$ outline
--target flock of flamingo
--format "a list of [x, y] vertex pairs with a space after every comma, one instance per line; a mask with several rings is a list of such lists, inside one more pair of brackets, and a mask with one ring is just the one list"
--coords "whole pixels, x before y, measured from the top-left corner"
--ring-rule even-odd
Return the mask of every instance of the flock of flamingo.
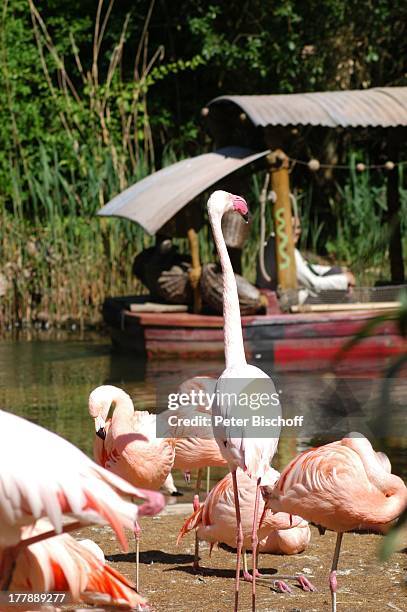
[[[311, 538], [308, 521], [338, 533], [329, 580], [333, 611], [336, 612], [336, 572], [343, 533], [356, 529], [385, 532], [407, 507], [407, 488], [399, 477], [393, 475], [387, 456], [374, 451], [369, 441], [360, 434], [352, 433], [343, 439], [302, 453], [291, 461], [280, 474], [270, 466], [278, 444], [278, 438], [249, 438], [242, 429], [242, 437], [234, 438], [226, 426], [214, 431], [214, 437], [183, 437], [175, 430], [166, 438], [156, 438], [155, 415], [135, 410], [131, 398], [122, 390], [112, 386], [101, 386], [90, 394], [88, 407], [95, 424], [94, 462], [73, 445], [55, 434], [12, 414], [0, 410], [0, 423], [3, 434], [0, 449], [0, 589], [7, 592], [24, 591], [40, 592], [65, 591], [70, 593], [72, 601], [100, 605], [118, 605], [137, 610], [148, 610], [148, 603], [140, 593], [138, 561], [135, 584], [106, 564], [102, 550], [93, 541], [76, 541], [69, 533], [86, 525], [110, 524], [123, 549], [129, 550], [124, 528], [135, 533], [137, 562], [140, 536], [139, 517], [156, 515], [164, 508], [164, 498], [158, 489], [172, 487], [171, 469], [176, 468], [185, 472], [210, 466], [228, 466], [229, 472], [209, 493], [203, 503], [195, 496], [193, 514], [183, 523], [177, 541], [194, 529], [196, 536], [194, 568], [199, 570], [199, 540], [226, 544], [237, 549], [234, 611], [238, 609], [241, 566], [243, 560], [243, 579], [252, 583], [252, 609], [256, 610], [256, 582], [268, 583], [281, 592], [292, 590], [286, 581], [294, 580], [306, 591], [316, 590], [304, 575], [278, 577], [261, 575], [257, 566], [258, 552], [293, 554], [303, 551]], [[235, 278], [221, 230], [221, 218], [226, 211], [232, 210], [247, 218], [248, 208], [244, 198], [216, 190], [208, 200], [208, 212], [223, 273], [224, 291], [224, 332], [226, 368], [217, 381], [217, 389], [225, 389], [231, 380], [269, 378], [262, 370], [246, 363]], [[206, 385], [205, 377], [183, 382], [182, 390]], [[227, 418], [230, 414], [230, 405], [220, 405], [213, 408]], [[248, 571], [246, 550], [252, 551], [252, 574]]]

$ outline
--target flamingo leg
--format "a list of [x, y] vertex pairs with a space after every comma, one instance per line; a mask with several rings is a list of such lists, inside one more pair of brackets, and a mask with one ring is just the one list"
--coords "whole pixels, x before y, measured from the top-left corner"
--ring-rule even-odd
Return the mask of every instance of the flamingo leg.
[[244, 580], [250, 582], [252, 581], [252, 577], [249, 573], [248, 568], [247, 556], [246, 549], [243, 549], [243, 576]]
[[257, 559], [258, 537], [258, 526], [257, 522], [259, 506], [260, 486], [260, 478], [257, 479], [255, 502], [253, 522], [252, 535], [252, 569], [253, 567], [252, 576], [252, 611], [255, 612], [256, 606], [256, 576], [257, 569], [256, 565]]
[[207, 466], [206, 479], [206, 492], [208, 495], [210, 488], [210, 466]]
[[[250, 574], [248, 570], [247, 555], [245, 548], [242, 552], [243, 552], [243, 576], [244, 580], [251, 583], [253, 579], [251, 574]], [[256, 569], [256, 578], [262, 577], [261, 576], [261, 574]]]
[[[201, 569], [199, 563], [199, 540], [197, 532], [197, 530], [195, 530], [195, 546], [194, 553], [193, 570], [196, 571], [200, 571]], [[199, 500], [199, 496], [197, 493], [194, 497], [193, 503], [193, 507], [194, 511], [198, 510], [200, 506]]]
[[[200, 492], [203, 473], [203, 469], [201, 467], [198, 471], [194, 497], [193, 504], [194, 512], [199, 508], [199, 492]], [[199, 565], [199, 541], [196, 529], [195, 532], [195, 546], [194, 553], [193, 570], [198, 571], [201, 569]]]
[[267, 510], [267, 506], [265, 505], [264, 509], [260, 518], [258, 529], [259, 531], [264, 521]]
[[337, 584], [336, 573], [337, 567], [340, 551], [343, 535], [340, 531], [337, 535], [335, 550], [331, 570], [329, 577], [329, 581], [331, 593], [332, 605], [332, 612], [336, 612], [336, 596]]
[[201, 467], [198, 471], [197, 475], [197, 479], [195, 489], [195, 495], [199, 495], [201, 488], [202, 478], [203, 474], [203, 470]]
[[239, 500], [237, 478], [236, 474], [236, 470], [232, 470], [232, 475], [234, 495], [235, 509], [236, 513], [237, 533], [236, 544], [237, 552], [236, 565], [235, 588], [235, 593], [234, 612], [237, 612], [238, 608], [239, 592], [240, 571], [242, 550], [243, 542], [243, 530], [241, 521], [240, 504]]
[[196, 573], [197, 572], [201, 570], [201, 568], [199, 564], [199, 539], [196, 531], [195, 533], [195, 543], [194, 554], [193, 569]]
[[136, 543], [136, 578], [135, 583], [137, 592], [139, 592], [139, 571], [140, 549], [140, 537], [141, 529], [139, 524], [136, 520], [134, 531]]

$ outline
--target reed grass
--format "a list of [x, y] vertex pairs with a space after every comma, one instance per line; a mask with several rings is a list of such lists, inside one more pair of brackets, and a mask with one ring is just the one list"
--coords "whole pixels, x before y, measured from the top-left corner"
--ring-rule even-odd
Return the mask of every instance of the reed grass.
[[[356, 165], [359, 160], [357, 152], [351, 151], [349, 157], [350, 172], [343, 184], [337, 184], [339, 195], [338, 199], [330, 201], [332, 212], [336, 221], [336, 234], [326, 242], [326, 248], [328, 253], [339, 262], [348, 265], [355, 273], [359, 285], [371, 285], [376, 281], [390, 278], [389, 256], [388, 249], [390, 236], [394, 226], [394, 220], [388, 219], [386, 197], [387, 179], [384, 171], [369, 171], [357, 172]], [[405, 262], [407, 255], [407, 190], [404, 186], [403, 165], [399, 169], [399, 191], [401, 207], [400, 215], [402, 239], [402, 245]], [[372, 172], [376, 173], [374, 177]]]
[[[121, 66], [129, 16], [125, 20], [119, 37], [113, 49], [107, 71], [103, 75], [100, 66], [101, 47], [114, 1], [99, 0], [93, 36], [93, 49], [91, 65], [85, 68], [72, 35], [70, 41], [76, 68], [75, 79], [69, 74], [34, 1], [29, 0], [33, 32], [44, 81], [55, 110], [53, 134], [45, 134], [34, 152], [24, 147], [11, 92], [8, 99], [16, 144], [7, 166], [12, 193], [0, 195], [0, 322], [25, 324], [35, 319], [57, 325], [75, 319], [81, 326], [100, 320], [101, 305], [106, 296], [134, 292], [136, 288], [131, 272], [133, 256], [150, 242], [140, 227], [117, 220], [102, 220], [95, 217], [97, 210], [113, 196], [154, 170], [154, 152], [147, 103], [147, 92], [154, 80], [155, 66], [163, 51], [159, 48], [150, 54], [148, 48], [148, 27], [152, 6], [147, 13], [144, 30], [134, 55], [133, 79], [123, 80]], [[7, 76], [7, 51], [2, 40], [2, 73]], [[10, 92], [13, 84], [7, 82]]]

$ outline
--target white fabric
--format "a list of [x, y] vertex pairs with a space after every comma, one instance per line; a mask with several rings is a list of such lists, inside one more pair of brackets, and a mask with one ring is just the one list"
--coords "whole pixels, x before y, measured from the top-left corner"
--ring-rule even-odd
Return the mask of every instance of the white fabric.
[[[320, 276], [312, 272], [307, 263], [300, 253], [298, 249], [294, 249], [297, 278], [300, 287], [316, 292], [323, 290], [348, 290], [348, 277], [343, 273], [326, 276]], [[323, 270], [322, 273], [325, 273], [329, 268], [329, 266], [317, 266], [312, 267], [317, 270]]]
[[318, 264], [312, 264], [312, 270], [310, 271], [314, 271], [317, 275], [323, 275], [331, 269], [331, 266]]

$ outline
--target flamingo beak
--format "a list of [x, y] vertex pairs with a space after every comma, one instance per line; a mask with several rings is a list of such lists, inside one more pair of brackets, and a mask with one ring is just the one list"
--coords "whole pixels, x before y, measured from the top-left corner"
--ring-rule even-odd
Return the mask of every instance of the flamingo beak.
[[233, 207], [234, 210], [240, 214], [246, 223], [250, 222], [249, 221], [250, 216], [249, 215], [249, 211], [247, 203], [244, 198], [241, 197], [236, 195], [232, 195]]
[[104, 428], [100, 428], [100, 429], [96, 431], [96, 435], [103, 440], [105, 440], [106, 436], [106, 432]]
[[104, 419], [102, 417], [98, 416], [95, 420], [95, 431], [97, 436], [103, 440], [105, 440], [106, 436], [105, 423]]

